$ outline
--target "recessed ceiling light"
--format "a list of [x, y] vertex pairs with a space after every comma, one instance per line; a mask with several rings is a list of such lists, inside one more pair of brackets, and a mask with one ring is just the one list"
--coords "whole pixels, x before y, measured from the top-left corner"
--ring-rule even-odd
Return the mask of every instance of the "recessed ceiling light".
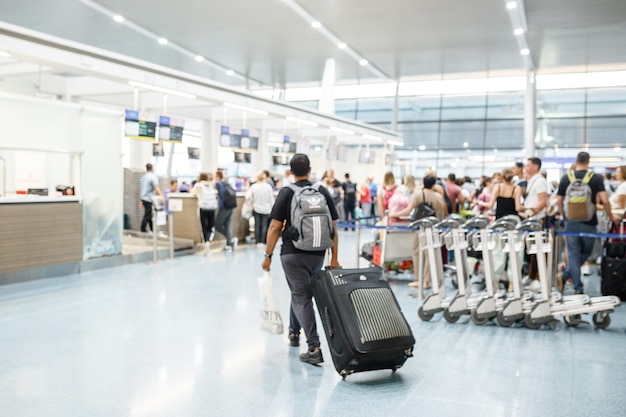
[[196, 55], [194, 59], [196, 60], [194, 61], [200, 62], [204, 61], [204, 57], [200, 55]]
[[524, 29], [522, 28], [516, 28], [514, 31], [514, 35], [519, 36], [524, 34]]
[[420, 150], [422, 151], [426, 149], [425, 145], [420, 145], [419, 147], [419, 151]]
[[364, 59], [360, 59], [359, 62], [359, 63], [361, 66], [365, 66], [368, 65], [368, 60]]
[[169, 41], [165, 38], [162, 37], [158, 39], [158, 43], [162, 45], [166, 45], [168, 42]]
[[119, 15], [115, 15], [113, 18], [114, 21], [118, 23], [122, 23], [125, 20], [123, 16]]
[[521, 56], [522, 55], [529, 55], [530, 52], [528, 48], [525, 48], [520, 51]]
[[347, 48], [347, 44], [342, 42], [340, 43], [336, 46], [340, 49], [345, 49]]
[[231, 76], [233, 76], [235, 73], [235, 71], [231, 69], [229, 69], [226, 71], [226, 75]]
[[464, 142], [463, 145], [466, 149], [469, 145], [468, 142]]
[[316, 29], [320, 28], [323, 25], [318, 21], [315, 21], [311, 22], [311, 27], [315, 28]]
[[518, 5], [517, 2], [513, 1], [510, 1], [506, 3], [506, 8], [510, 10], [513, 9], [517, 8]]

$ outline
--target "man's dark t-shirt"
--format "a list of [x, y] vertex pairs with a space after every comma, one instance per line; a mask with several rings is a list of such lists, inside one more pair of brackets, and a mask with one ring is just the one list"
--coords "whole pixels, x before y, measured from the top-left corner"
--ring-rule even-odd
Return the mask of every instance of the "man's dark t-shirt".
[[356, 202], [356, 184], [350, 181], [348, 181], [344, 183], [343, 182], [342, 187], [344, 191], [344, 201], [349, 202]]
[[[589, 183], [592, 193], [592, 200], [595, 206], [597, 199], [597, 194], [600, 192], [605, 191], [604, 183], [600, 175], [594, 174], [591, 179]], [[565, 198], [566, 190], [570, 183], [570, 181], [567, 174], [565, 174], [560, 181], [558, 190], [556, 194]], [[576, 179], [582, 179], [587, 171], [581, 170], [576, 170], [574, 172]], [[598, 223], [597, 216], [594, 215], [589, 222], [581, 222], [595, 227]], [[566, 203], [564, 200], [564, 206]]]
[[[286, 221], [282, 234], [282, 240], [281, 255], [298, 253], [313, 254], [324, 256], [325, 251], [305, 251], [295, 248], [289, 233], [291, 226], [290, 214], [291, 206], [291, 201], [294, 194], [294, 191], [288, 187], [284, 187], [279, 191], [270, 215], [270, 222], [274, 219], [282, 223]], [[336, 207], [328, 191], [324, 186], [320, 186], [319, 191], [323, 194], [327, 201], [332, 220], [337, 220], [339, 217]], [[301, 187], [312, 185], [311, 181], [303, 180], [294, 184]]]

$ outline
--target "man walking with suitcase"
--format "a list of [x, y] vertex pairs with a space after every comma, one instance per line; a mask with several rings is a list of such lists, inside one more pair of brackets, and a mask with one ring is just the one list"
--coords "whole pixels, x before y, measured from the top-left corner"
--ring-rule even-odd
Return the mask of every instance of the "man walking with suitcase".
[[[293, 213], [292, 199], [296, 196], [296, 190], [305, 189], [319, 192], [320, 198], [319, 204], [327, 206], [332, 220], [332, 254], [330, 264], [330, 268], [340, 268], [337, 257], [337, 234], [336, 221], [339, 217], [331, 196], [325, 187], [314, 186], [309, 180], [311, 168], [308, 156], [304, 154], [296, 154], [291, 160], [290, 165], [295, 177], [295, 184], [280, 190], [270, 214], [270, 223], [267, 235], [266, 251], [262, 266], [263, 270], [269, 271], [273, 252], [279, 237], [282, 231], [281, 263], [291, 292], [291, 300], [289, 334], [290, 346], [299, 346], [299, 336], [301, 328], [305, 332], [308, 347], [307, 352], [300, 355], [300, 361], [312, 364], [318, 364], [323, 362], [312, 299], [313, 298], [312, 281], [317, 278], [323, 266], [325, 250], [308, 250], [298, 249], [293, 243], [306, 238], [298, 235], [296, 225], [292, 225], [291, 217]], [[321, 228], [321, 233], [331, 233]], [[317, 236], [321, 241], [324, 237]]]

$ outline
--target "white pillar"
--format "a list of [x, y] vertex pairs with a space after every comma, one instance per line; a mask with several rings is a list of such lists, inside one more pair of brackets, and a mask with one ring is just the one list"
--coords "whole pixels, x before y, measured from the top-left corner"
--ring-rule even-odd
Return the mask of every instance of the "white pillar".
[[147, 163], [153, 162], [152, 147], [153, 142], [148, 140], [140, 140], [130, 139], [130, 169], [135, 170], [145, 171], [145, 167]]
[[259, 133], [258, 147], [257, 152], [252, 152], [252, 165], [253, 171], [250, 176], [253, 176], [257, 173], [262, 170], [269, 169], [271, 164], [270, 153], [268, 145], [268, 134], [267, 130], [265, 126], [265, 122], [262, 122], [262, 127]]
[[201, 138], [202, 144], [200, 160], [201, 162], [201, 172], [213, 173], [217, 171], [218, 165], [219, 137], [219, 127], [215, 121], [214, 116], [211, 121], [202, 121]]
[[335, 105], [333, 91], [336, 75], [336, 67], [335, 60], [331, 58], [326, 60], [325, 65], [322, 82], [322, 96], [320, 99], [318, 106], [318, 110], [324, 113], [331, 114], [335, 114]]
[[535, 149], [536, 117], [536, 90], [535, 75], [532, 71], [527, 73], [527, 83], [525, 95], [525, 107], [524, 130], [524, 138], [525, 158], [534, 157]]

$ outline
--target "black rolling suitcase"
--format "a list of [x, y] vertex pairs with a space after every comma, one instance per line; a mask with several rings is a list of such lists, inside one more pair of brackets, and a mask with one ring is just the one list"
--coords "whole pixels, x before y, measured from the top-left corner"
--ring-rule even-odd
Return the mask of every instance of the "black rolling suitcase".
[[371, 268], [355, 269], [323, 270], [313, 286], [314, 295], [336, 370], [344, 377], [355, 372], [383, 369], [395, 370], [403, 365], [407, 358], [412, 356], [412, 352], [415, 341], [410, 328], [387, 282], [381, 280], [382, 270], [376, 266]]
[[[601, 264], [601, 291], [603, 295], [617, 295], [622, 301], [626, 301], [626, 241], [620, 239], [616, 239], [612, 241], [608, 241], [604, 244], [603, 253]], [[619, 227], [614, 227], [612, 233], [618, 233], [624, 237], [624, 221], [622, 221]]]

